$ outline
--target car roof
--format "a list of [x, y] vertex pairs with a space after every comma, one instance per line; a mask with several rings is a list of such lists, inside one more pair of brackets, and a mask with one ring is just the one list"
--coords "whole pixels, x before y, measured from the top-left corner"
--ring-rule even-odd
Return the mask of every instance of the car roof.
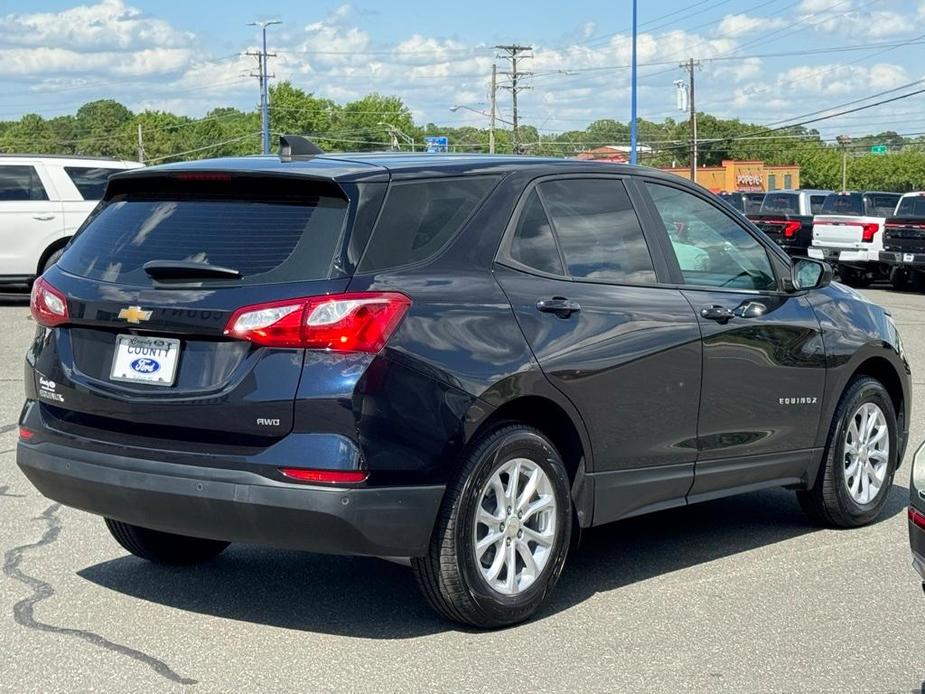
[[285, 162], [276, 156], [257, 156], [229, 157], [199, 160], [154, 166], [141, 170], [116, 174], [120, 177], [189, 171], [217, 171], [266, 175], [294, 175], [342, 182], [441, 177], [478, 174], [504, 174], [522, 170], [534, 171], [538, 175], [549, 173], [645, 173], [650, 176], [677, 179], [671, 175], [652, 168], [600, 161], [507, 155], [410, 153], [387, 153], [351, 153], [296, 157]]

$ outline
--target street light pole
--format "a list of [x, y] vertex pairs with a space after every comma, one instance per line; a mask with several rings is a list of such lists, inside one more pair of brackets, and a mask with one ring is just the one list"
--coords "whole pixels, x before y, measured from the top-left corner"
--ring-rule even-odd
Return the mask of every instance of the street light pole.
[[631, 142], [630, 163], [634, 165], [638, 163], [637, 146], [637, 0], [633, 0], [632, 9], [632, 57], [631, 80], [631, 112], [630, 135]]

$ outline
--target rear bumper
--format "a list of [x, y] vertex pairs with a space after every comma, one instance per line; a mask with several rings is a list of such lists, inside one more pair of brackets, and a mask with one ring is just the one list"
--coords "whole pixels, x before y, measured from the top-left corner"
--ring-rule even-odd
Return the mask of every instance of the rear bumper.
[[925, 254], [919, 253], [903, 253], [889, 251], [891, 252], [880, 252], [879, 255], [880, 262], [915, 269], [925, 270]]
[[441, 486], [366, 488], [331, 488], [281, 483], [246, 471], [168, 463], [76, 449], [52, 443], [27, 444], [20, 442], [17, 449], [17, 464], [43, 495], [62, 504], [132, 524], [182, 535], [334, 554], [406, 557], [425, 555], [445, 487]]
[[844, 249], [835, 247], [814, 246], [809, 248], [807, 253], [809, 257], [830, 262], [836, 262], [846, 264], [858, 265], [869, 264], [878, 264], [881, 262], [880, 255], [880, 251], [870, 250]]

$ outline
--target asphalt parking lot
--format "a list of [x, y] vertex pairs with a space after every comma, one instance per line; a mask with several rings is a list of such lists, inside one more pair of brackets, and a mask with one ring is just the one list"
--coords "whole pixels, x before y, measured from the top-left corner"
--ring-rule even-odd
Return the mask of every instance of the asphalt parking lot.
[[[22, 399], [22, 356], [34, 331], [24, 300], [0, 300], [0, 597], [0, 688], [9, 691], [149, 691], [153, 690], [374, 691], [872, 691], [925, 692], [925, 597], [910, 562], [905, 518], [911, 451], [891, 492], [884, 519], [870, 527], [851, 531], [819, 530], [804, 518], [791, 491], [770, 490], [623, 522], [589, 532], [571, 558], [553, 599], [531, 623], [504, 631], [479, 634], [440, 620], [423, 603], [406, 568], [375, 559], [343, 558], [234, 546], [209, 565], [187, 569], [160, 568], [127, 555], [111, 538], [99, 518], [56, 505], [37, 494], [15, 467], [15, 425]], [[869, 290], [871, 298], [893, 309], [914, 369], [913, 446], [925, 439], [925, 295]]]

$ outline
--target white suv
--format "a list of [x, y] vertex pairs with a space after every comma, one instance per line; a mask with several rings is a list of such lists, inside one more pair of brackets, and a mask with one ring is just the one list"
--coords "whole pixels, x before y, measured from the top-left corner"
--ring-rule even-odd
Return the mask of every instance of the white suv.
[[69, 239], [81, 225], [100, 199], [110, 175], [118, 171], [142, 166], [135, 162], [96, 158], [65, 157], [48, 155], [0, 155], [0, 284], [27, 284], [56, 261]]

